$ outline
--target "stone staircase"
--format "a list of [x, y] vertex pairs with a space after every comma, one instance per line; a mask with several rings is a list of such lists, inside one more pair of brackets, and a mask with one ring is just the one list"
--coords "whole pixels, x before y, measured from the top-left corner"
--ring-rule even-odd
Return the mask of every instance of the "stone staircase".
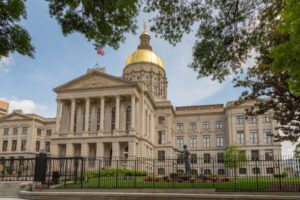
[[27, 182], [13, 181], [7, 182], [9, 181], [3, 182], [0, 181], [0, 198], [3, 197], [18, 197], [19, 195], [19, 191], [22, 190], [28, 190], [31, 184], [31, 182]]

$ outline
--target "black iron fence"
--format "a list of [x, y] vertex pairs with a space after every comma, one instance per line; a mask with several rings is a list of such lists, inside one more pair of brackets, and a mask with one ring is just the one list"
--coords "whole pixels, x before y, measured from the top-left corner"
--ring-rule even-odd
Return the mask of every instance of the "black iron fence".
[[40, 155], [32, 159], [13, 159], [2, 160], [0, 165], [1, 181], [18, 180], [34, 180], [41, 183], [37, 187], [61, 189], [88, 188], [94, 189], [99, 188], [161, 188], [165, 189], [170, 188], [213, 188], [219, 191], [263, 191], [300, 192], [300, 168], [299, 161], [294, 158], [277, 158], [273, 157], [265, 159], [255, 158], [250, 158], [243, 160], [239, 160], [231, 159], [227, 161], [219, 158], [196, 158], [194, 157], [189, 160], [191, 171], [191, 175], [186, 177], [185, 170], [185, 164], [181, 158], [172, 159], [162, 158], [157, 159], [143, 158], [94, 158], [72, 157], [53, 157]]
[[9, 158], [11, 159], [1, 159], [0, 162], [0, 181], [33, 181], [34, 179], [35, 163], [36, 159], [34, 158], [17, 158], [19, 159], [13, 158]]

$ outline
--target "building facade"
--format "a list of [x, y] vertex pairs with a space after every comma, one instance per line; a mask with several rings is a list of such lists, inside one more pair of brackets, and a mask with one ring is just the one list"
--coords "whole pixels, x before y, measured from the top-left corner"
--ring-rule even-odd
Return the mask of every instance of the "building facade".
[[23, 114], [22, 110], [14, 110], [12, 113], [0, 118], [0, 129], [1, 133], [0, 142], [0, 158], [17, 158], [34, 157], [42, 149], [47, 150], [45, 151], [50, 152], [50, 138], [55, 129], [55, 118], [45, 118], [35, 114]]
[[[168, 80], [162, 60], [152, 49], [150, 42], [150, 34], [145, 30], [140, 36], [140, 45], [126, 60], [122, 76], [118, 77], [107, 74], [104, 68], [97, 68], [89, 69], [87, 73], [54, 89], [57, 96], [57, 114], [55, 119], [48, 119], [35, 115], [27, 115], [15, 112], [0, 119], [1, 143], [1, 156], [12, 155], [22, 150], [22, 141], [26, 139], [26, 153], [31, 156], [46, 146], [52, 155], [67, 156], [80, 156], [92, 158], [98, 157], [121, 158], [139, 157], [154, 158], [160, 160], [177, 157], [176, 149], [181, 149], [185, 143], [191, 152], [191, 158], [202, 157], [207, 160], [214, 157], [221, 159], [227, 146], [238, 145], [240, 150], [251, 158], [258, 157], [269, 158], [275, 155], [281, 155], [281, 144], [273, 142], [272, 133], [277, 135], [276, 122], [272, 120], [271, 113], [260, 116], [246, 118], [244, 114], [245, 108], [250, 107], [251, 103], [240, 105], [230, 102], [226, 104], [174, 107], [167, 97]], [[26, 127], [29, 134], [14, 136], [15, 126], [22, 130]], [[167, 173], [161, 168], [156, 169], [162, 173]], [[12, 151], [13, 143], [16, 147], [16, 152]], [[46, 133], [51, 129], [51, 135]]]
[[7, 115], [8, 111], [9, 104], [7, 102], [0, 100], [0, 117]]

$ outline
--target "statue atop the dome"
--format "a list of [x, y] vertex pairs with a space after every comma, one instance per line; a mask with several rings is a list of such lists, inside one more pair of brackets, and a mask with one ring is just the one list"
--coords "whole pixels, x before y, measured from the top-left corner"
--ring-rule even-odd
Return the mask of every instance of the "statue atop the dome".
[[147, 23], [145, 19], [144, 21], [144, 32], [147, 32], [148, 30]]

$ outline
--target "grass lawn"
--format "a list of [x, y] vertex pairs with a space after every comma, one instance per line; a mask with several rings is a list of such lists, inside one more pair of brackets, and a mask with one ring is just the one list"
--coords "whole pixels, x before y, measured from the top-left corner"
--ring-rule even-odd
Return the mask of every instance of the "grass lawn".
[[[210, 188], [230, 190], [263, 190], [268, 188], [271, 183], [296, 183], [300, 184], [300, 178], [296, 177], [290, 178], [284, 178], [262, 177], [249, 177], [237, 178], [235, 181], [232, 177], [229, 182], [196, 182], [192, 183], [188, 182], [180, 182], [174, 181], [166, 182], [162, 181], [158, 182], [150, 182], [144, 181], [144, 177], [133, 177], [129, 179], [125, 179], [121, 177], [118, 178], [114, 177], [102, 177], [98, 178], [93, 178], [82, 182], [82, 188]], [[60, 185], [59, 188], [81, 188], [81, 184], [79, 180], [76, 184], [73, 182]]]

